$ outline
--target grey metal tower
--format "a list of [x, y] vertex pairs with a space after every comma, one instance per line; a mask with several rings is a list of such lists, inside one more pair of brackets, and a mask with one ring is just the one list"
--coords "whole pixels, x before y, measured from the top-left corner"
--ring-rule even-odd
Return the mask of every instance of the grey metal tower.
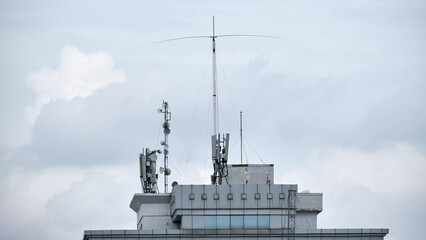
[[168, 152], [169, 154], [168, 145], [168, 136], [170, 133], [170, 125], [169, 121], [171, 121], [171, 112], [168, 111], [168, 102], [167, 102], [163, 100], [162, 108], [158, 108], [158, 112], [164, 114], [164, 121], [162, 125], [163, 129], [164, 136], [164, 140], [162, 142], [161, 140], [161, 145], [165, 148], [163, 149], [164, 155], [164, 166], [160, 168], [160, 173], [164, 174], [164, 193], [168, 193], [168, 177], [171, 173], [171, 171], [168, 167]]
[[288, 240], [294, 240], [295, 238], [295, 231], [296, 211], [297, 191], [298, 190], [294, 190], [290, 189], [288, 195]]

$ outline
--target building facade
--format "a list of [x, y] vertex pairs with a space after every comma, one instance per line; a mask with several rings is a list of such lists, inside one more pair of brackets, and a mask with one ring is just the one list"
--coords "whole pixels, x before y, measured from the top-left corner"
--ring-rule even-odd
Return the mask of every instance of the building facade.
[[322, 193], [298, 193], [297, 185], [289, 184], [273, 184], [273, 165], [230, 165], [229, 174], [233, 174], [227, 185], [175, 185], [170, 194], [155, 194], [135, 193], [129, 207], [137, 213], [137, 230], [89, 230], [84, 232], [84, 239], [209, 239], [289, 239], [354, 240], [383, 240], [389, 229], [317, 229], [317, 216], [322, 210]]

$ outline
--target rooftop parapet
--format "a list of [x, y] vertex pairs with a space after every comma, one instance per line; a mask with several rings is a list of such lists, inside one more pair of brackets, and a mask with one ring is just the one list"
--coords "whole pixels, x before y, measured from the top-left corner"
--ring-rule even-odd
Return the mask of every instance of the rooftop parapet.
[[131, 201], [130, 206], [131, 210], [132, 208], [137, 214], [142, 204], [151, 204], [166, 203], [170, 203], [171, 198], [171, 194], [160, 194], [140, 193], [135, 193]]

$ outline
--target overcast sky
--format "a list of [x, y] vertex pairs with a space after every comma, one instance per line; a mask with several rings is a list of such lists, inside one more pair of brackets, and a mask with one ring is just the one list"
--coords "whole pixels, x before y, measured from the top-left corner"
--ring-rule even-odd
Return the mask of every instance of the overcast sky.
[[[210, 135], [212, 131], [211, 76], [211, 41], [207, 39], [193, 39], [156, 44], [150, 42], [179, 37], [211, 34], [212, 16], [215, 16], [216, 34], [259, 34], [276, 36], [280, 38], [222, 38], [217, 40], [217, 54], [220, 120], [220, 132], [231, 132], [230, 163], [239, 163], [239, 111], [244, 111], [244, 163], [273, 163], [275, 167], [275, 183], [299, 183], [299, 191], [324, 192], [324, 210], [318, 217], [319, 228], [390, 228], [387, 240], [420, 239], [425, 236], [426, 186], [426, 2], [413, 0], [353, 1], [330, 0], [314, 1], [164, 1], [158, 4], [153, 1], [1, 1], [0, 8], [0, 239], [82, 239], [84, 229], [136, 229], [136, 214], [128, 207], [133, 194], [141, 191], [138, 173], [138, 156], [143, 148], [159, 149], [162, 116], [156, 112], [163, 100], [168, 101], [172, 112], [169, 165], [172, 171], [169, 181], [177, 181], [181, 184], [208, 184], [212, 169], [210, 157]], [[160, 174], [160, 190], [163, 191], [162, 178]]]

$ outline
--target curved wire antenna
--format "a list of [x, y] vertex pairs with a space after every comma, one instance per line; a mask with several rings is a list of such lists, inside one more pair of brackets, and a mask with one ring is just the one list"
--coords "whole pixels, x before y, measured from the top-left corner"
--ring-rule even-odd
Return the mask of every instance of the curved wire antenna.
[[229, 37], [254, 37], [273, 38], [280, 38], [276, 36], [263, 35], [247, 34], [227, 34], [225, 35], [216, 35], [206, 36], [208, 35], [202, 36], [192, 36], [175, 38], [158, 41], [152, 42], [152, 44], [164, 43], [165, 42], [173, 41], [186, 39], [205, 38], [210, 38]]
[[188, 37], [182, 37], [169, 39], [153, 42], [152, 43], [152, 44], [156, 44], [166, 42], [178, 40], [188, 39], [197, 38], [210, 38], [213, 36], [190, 36]]
[[255, 37], [272, 38], [280, 38], [276, 36], [261, 35], [249, 34], [228, 34], [226, 35], [218, 35], [215, 37]]

